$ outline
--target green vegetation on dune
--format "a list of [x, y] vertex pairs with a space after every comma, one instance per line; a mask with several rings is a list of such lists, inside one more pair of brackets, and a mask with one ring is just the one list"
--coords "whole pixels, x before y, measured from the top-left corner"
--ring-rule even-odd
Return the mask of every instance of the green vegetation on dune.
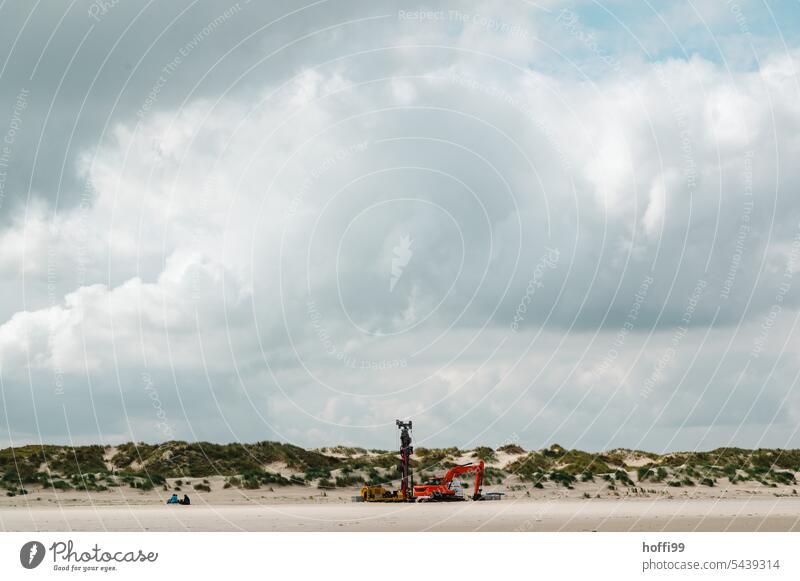
[[[28, 446], [0, 450], [0, 485], [10, 491], [16, 490], [25, 484], [40, 484], [43, 488], [101, 490], [120, 483], [143, 490], [166, 485], [165, 478], [247, 475], [247, 483], [288, 485], [294, 483], [291, 479], [265, 471], [263, 467], [275, 462], [286, 464], [288, 471], [326, 473], [342, 464], [342, 460], [292, 445], [273, 442], [222, 445], [204, 442], [193, 443], [171, 441], [158, 445], [139, 443], [128, 443], [117, 446], [115, 454], [106, 461], [108, 450], [100, 446]], [[117, 475], [119, 482], [110, 475]]]
[[159, 445], [139, 444], [130, 443], [119, 446], [117, 453], [111, 460], [116, 469], [123, 469], [138, 465], [150, 472], [170, 477], [187, 476], [232, 475], [258, 469], [265, 465], [277, 462], [285, 463], [288, 468], [299, 471], [314, 469], [329, 469], [338, 466], [342, 461], [338, 458], [307, 450], [293, 445], [274, 442], [261, 442], [253, 444], [214, 444], [205, 442], [193, 443], [175, 441]]
[[[142, 491], [158, 488], [180, 490], [181, 486], [191, 486], [190, 479], [224, 475], [224, 486], [252, 489], [268, 486], [307, 486], [317, 488], [356, 487], [364, 483], [378, 484], [397, 483], [400, 477], [398, 452], [339, 446], [308, 450], [289, 444], [266, 441], [249, 444], [219, 444], [200, 442], [169, 441], [161, 444], [127, 443], [116, 447], [31, 445], [0, 450], [0, 485], [9, 496], [24, 494], [37, 487], [62, 491], [98, 491], [125, 485]], [[538, 488], [545, 486], [571, 488], [582, 482], [605, 482], [609, 490], [649, 482], [678, 487], [723, 486], [728, 483], [749, 482], [769, 487], [797, 486], [796, 473], [800, 471], [800, 450], [721, 448], [705, 452], [682, 452], [660, 455], [637, 450], [617, 449], [601, 454], [566, 448], [556, 444], [544, 449], [527, 452], [517, 444], [506, 444], [496, 450], [485, 445], [472, 449], [418, 447], [411, 461], [417, 482], [442, 475], [449, 467], [482, 459], [487, 465], [484, 481], [486, 485], [501, 485], [511, 477]], [[210, 485], [204, 481], [197, 490], [203, 490]], [[498, 453], [513, 456], [509, 461]]]
[[37, 474], [48, 470], [68, 477], [78, 474], [105, 472], [107, 470], [103, 459], [104, 449], [100, 446], [93, 446], [69, 447], [48, 445], [44, 446], [29, 445], [17, 448], [11, 448], [0, 450], [0, 470], [5, 481], [13, 480], [19, 482], [35, 482], [39, 480]]
[[548, 479], [556, 485], [567, 486], [573, 484], [565, 475], [577, 477], [582, 482], [592, 482], [595, 476], [602, 476], [604, 480], [630, 487], [635, 486], [630, 474], [635, 472], [638, 482], [666, 483], [671, 486], [693, 486], [698, 482], [706, 486], [714, 486], [718, 478], [728, 478], [730, 482], [754, 481], [773, 487], [779, 485], [796, 485], [796, 472], [800, 472], [800, 451], [792, 450], [721, 448], [707, 452], [684, 452], [662, 455], [636, 450], [619, 449], [604, 453], [591, 453], [578, 450], [568, 450], [556, 444], [549, 448], [531, 452], [518, 458], [504, 467], [506, 472], [524, 481], [532, 482], [537, 486]]
[[360, 456], [365, 455], [369, 452], [366, 449], [358, 447], [335, 446], [335, 447], [320, 448], [319, 450], [314, 450], [323, 454], [338, 455], [342, 455], [348, 457]]
[[598, 474], [612, 471], [607, 462], [606, 457], [577, 450], [569, 450], [558, 461], [563, 467], [564, 471], [574, 475], [589, 471]]
[[474, 459], [482, 460], [487, 463], [495, 462], [497, 459], [496, 453], [491, 447], [481, 446], [474, 449], [471, 455]]
[[[412, 465], [415, 470], [419, 472], [426, 471], [444, 471], [456, 464], [456, 459], [460, 457], [462, 453], [458, 448], [431, 449], [420, 447], [415, 450], [414, 458], [412, 458]], [[396, 462], [399, 462], [399, 454], [398, 456]]]
[[507, 444], [499, 447], [496, 451], [515, 455], [524, 454], [525, 450], [520, 446], [516, 444]]
[[546, 457], [542, 452], [531, 452], [525, 456], [516, 460], [504, 468], [510, 473], [518, 476], [522, 479], [537, 482], [541, 479], [541, 474], [554, 466], [553, 459]]

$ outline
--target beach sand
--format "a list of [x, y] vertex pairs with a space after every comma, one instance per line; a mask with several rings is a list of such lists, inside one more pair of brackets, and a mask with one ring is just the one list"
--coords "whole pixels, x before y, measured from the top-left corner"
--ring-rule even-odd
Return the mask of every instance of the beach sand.
[[194, 504], [190, 506], [33, 506], [0, 509], [0, 529], [7, 531], [800, 531], [800, 500], [787, 498], [753, 498], [749, 499], [628, 499], [624, 500], [590, 499], [520, 500], [404, 505], [349, 503], [311, 504], [280, 504], [220, 505]]

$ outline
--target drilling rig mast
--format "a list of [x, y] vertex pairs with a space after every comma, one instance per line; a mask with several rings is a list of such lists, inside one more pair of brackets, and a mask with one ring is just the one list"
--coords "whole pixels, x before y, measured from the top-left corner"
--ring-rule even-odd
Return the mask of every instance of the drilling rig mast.
[[399, 491], [385, 488], [380, 484], [365, 484], [360, 490], [360, 500], [364, 502], [415, 502], [413, 491], [413, 477], [411, 465], [411, 456], [413, 452], [411, 433], [412, 427], [412, 421], [406, 421], [396, 420], [396, 425], [400, 432], [400, 458], [399, 471], [401, 475], [401, 487]]
[[412, 421], [404, 422], [398, 419], [395, 425], [401, 430], [400, 437], [400, 450], [401, 460], [400, 464], [401, 480], [401, 494], [404, 499], [409, 500], [413, 500], [413, 478], [411, 468], [411, 456], [413, 452], [411, 433], [412, 427]]

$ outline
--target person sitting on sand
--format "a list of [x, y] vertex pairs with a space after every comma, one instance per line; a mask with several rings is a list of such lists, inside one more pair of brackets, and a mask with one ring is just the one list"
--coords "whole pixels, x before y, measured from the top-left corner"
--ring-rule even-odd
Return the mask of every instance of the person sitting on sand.
[[174, 493], [171, 498], [167, 501], [167, 504], [179, 504], [180, 502], [176, 493]]
[[180, 502], [181, 504], [186, 505], [190, 505], [190, 500], [188, 496], [188, 495], [185, 494], [183, 499]]

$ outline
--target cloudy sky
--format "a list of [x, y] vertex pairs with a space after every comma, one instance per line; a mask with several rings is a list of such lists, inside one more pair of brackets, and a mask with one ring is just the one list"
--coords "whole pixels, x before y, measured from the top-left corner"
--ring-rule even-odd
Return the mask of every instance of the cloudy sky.
[[395, 418], [413, 418], [417, 445], [560, 445], [596, 450], [622, 446], [659, 450], [800, 445], [800, 75], [800, 7], [796, 0], [593, 1], [359, 2], [41, 1], [7, 0], [0, 7], [0, 445], [168, 440], [253, 441], [271, 439], [315, 447], [339, 443], [389, 448], [396, 444]]

